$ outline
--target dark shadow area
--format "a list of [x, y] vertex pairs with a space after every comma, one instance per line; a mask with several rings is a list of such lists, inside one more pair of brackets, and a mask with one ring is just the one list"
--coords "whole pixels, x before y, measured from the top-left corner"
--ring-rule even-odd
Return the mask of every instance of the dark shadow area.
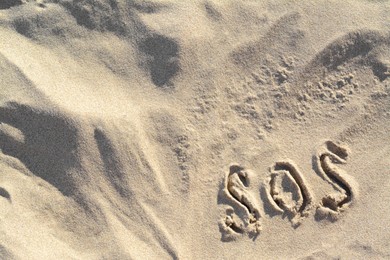
[[139, 47], [141, 51], [150, 56], [149, 67], [151, 75], [152, 82], [157, 86], [161, 87], [169, 83], [172, 78], [178, 73], [180, 67], [179, 64], [179, 59], [178, 55], [179, 51], [179, 47], [177, 43], [173, 40], [161, 35], [154, 35], [141, 42]]
[[0, 196], [5, 198], [9, 201], [11, 201], [11, 197], [8, 191], [5, 189], [1, 187], [0, 188]]
[[20, 0], [1, 0], [0, 3], [0, 10], [2, 9], [6, 9], [23, 4], [24, 3]]
[[317, 160], [317, 155], [313, 155], [312, 158], [312, 168], [315, 173], [324, 180], [326, 180], [327, 181], [325, 177], [324, 175], [323, 177], [323, 173], [322, 175], [319, 168], [319, 164]]
[[355, 57], [360, 56], [367, 57], [367, 54], [377, 46], [383, 42], [383, 37], [379, 33], [372, 31], [355, 31], [357, 32], [352, 32], [336, 40], [330, 44], [321, 52], [314, 58], [312, 66], [316, 67], [319, 65], [324, 66], [329, 69], [334, 70], [340, 65], [347, 62]]
[[4, 246], [0, 244], [0, 259], [17, 259], [15, 255], [11, 254], [13, 253], [11, 252]]
[[75, 126], [65, 119], [55, 114], [38, 110], [18, 103], [13, 102], [4, 107], [0, 107], [0, 121], [20, 130], [24, 134], [25, 140], [23, 143], [17, 141], [0, 131], [0, 148], [4, 154], [17, 158], [35, 175], [45, 180], [55, 187], [66, 196], [73, 195], [76, 190], [75, 185], [77, 176], [71, 175], [70, 170], [79, 166], [77, 155], [77, 132]]
[[372, 69], [375, 76], [378, 77], [379, 80], [382, 81], [386, 80], [390, 75], [390, 68], [387, 67], [384, 63], [377, 61], [372, 64]]
[[125, 173], [124, 173], [119, 161], [116, 156], [116, 153], [114, 149], [113, 145], [109, 139], [103, 131], [99, 129], [95, 129], [94, 133], [94, 137], [96, 141], [99, 151], [102, 160], [104, 165], [105, 173], [108, 178], [110, 183], [114, 186], [114, 189], [119, 193], [121, 197], [129, 198], [131, 195], [129, 189], [125, 187], [128, 185], [128, 184], [125, 178]]
[[127, 16], [120, 11], [119, 1], [115, 0], [102, 1], [90, 0], [79, 0], [75, 1], [59, 1], [59, 3], [66, 8], [75, 19], [77, 24], [91, 30], [105, 31], [107, 30], [115, 33], [119, 35], [126, 35], [127, 26], [125, 20], [126, 18], [131, 20], [133, 18], [131, 11]]
[[212, 3], [208, 2], [207, 1], [204, 5], [205, 10], [208, 17], [212, 19], [211, 20], [217, 21], [221, 19], [222, 17], [222, 15], [216, 8]]
[[247, 179], [243, 176], [238, 173], [243, 170], [244, 170], [244, 168], [238, 165], [231, 165], [229, 169], [229, 176], [235, 173], [237, 173], [238, 176], [240, 180], [245, 187], [248, 187], [248, 183]]
[[231, 165], [229, 169], [229, 175], [236, 173], [237, 173], [243, 170], [244, 168], [238, 165]]
[[229, 204], [230, 200], [226, 195], [224, 191], [226, 184], [225, 185], [225, 180], [223, 181], [219, 184], [219, 189], [217, 197], [217, 203], [218, 205], [223, 204]]
[[353, 58], [361, 55], [365, 55], [372, 50], [372, 46], [368, 43], [363, 41], [356, 41], [352, 44], [348, 44], [346, 47], [344, 44], [331, 46], [324, 56], [321, 57], [321, 61], [323, 65], [333, 70], [334, 70], [340, 65]]
[[260, 234], [261, 233], [250, 232], [249, 234], [248, 232], [248, 237], [253, 241], [255, 241], [258, 237]]
[[[34, 34], [34, 29], [35, 31], [34, 25], [34, 21], [29, 20], [25, 17], [21, 17], [16, 19], [15, 19], [13, 23], [15, 30], [20, 34], [27, 37], [28, 38], [33, 38]], [[38, 22], [38, 19], [37, 16], [35, 22], [39, 23]]]
[[[157, 13], [164, 9], [169, 7], [169, 5], [160, 3], [155, 3], [151, 1], [144, 1], [140, 2], [132, 2], [131, 5], [133, 8], [142, 13], [152, 14], [153, 13]], [[110, 0], [112, 1], [114, 0]]]
[[331, 141], [326, 141], [325, 143], [328, 150], [338, 156], [342, 159], [346, 160], [348, 156], [347, 150], [337, 145]]

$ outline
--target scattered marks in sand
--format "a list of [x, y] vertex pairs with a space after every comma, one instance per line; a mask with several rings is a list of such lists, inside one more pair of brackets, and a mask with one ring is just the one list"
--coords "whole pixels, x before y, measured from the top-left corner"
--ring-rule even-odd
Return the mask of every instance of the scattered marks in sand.
[[313, 198], [304, 178], [296, 165], [291, 161], [288, 160], [276, 162], [275, 164], [271, 169], [270, 189], [269, 192], [275, 204], [274, 206], [282, 212], [286, 213], [295, 228], [301, 224], [301, 218], [308, 216], [308, 211], [311, 207], [313, 202]]
[[238, 206], [246, 212], [246, 216], [241, 217], [242, 224], [238, 221], [233, 209], [226, 210], [227, 216], [224, 221], [225, 230], [228, 229], [232, 230], [228, 234], [232, 233], [241, 234], [246, 234], [254, 240], [261, 230], [260, 217], [260, 212], [254, 198], [248, 189], [250, 185], [250, 172], [241, 166], [236, 164], [231, 165], [225, 181], [225, 191], [229, 199], [234, 206]]
[[309, 107], [308, 102], [314, 99], [333, 104], [337, 104], [341, 106], [350, 101], [352, 96], [360, 91], [358, 83], [354, 81], [354, 77], [355, 77], [353, 73], [340, 73], [340, 72], [335, 75], [331, 74], [316, 82], [306, 82], [304, 85], [306, 90], [310, 90], [308, 93], [302, 94], [298, 96], [298, 101], [302, 104], [304, 108]]
[[317, 210], [316, 216], [318, 220], [329, 216], [331, 220], [336, 220], [339, 213], [343, 211], [352, 203], [356, 196], [357, 185], [351, 176], [347, 175], [343, 170], [334, 165], [339, 164], [345, 164], [349, 153], [347, 147], [335, 143], [331, 141], [326, 141], [320, 149], [315, 157], [316, 165], [316, 170], [320, 176], [326, 180], [339, 191], [334, 194], [330, 194], [323, 198]]
[[178, 136], [177, 137], [177, 142], [173, 148], [173, 150], [177, 159], [178, 164], [182, 174], [181, 178], [184, 185], [183, 190], [184, 188], [184, 192], [189, 190], [190, 177], [189, 173], [189, 169], [190, 165], [189, 166], [190, 156], [189, 149], [190, 145], [190, 141], [187, 135], [180, 135]]

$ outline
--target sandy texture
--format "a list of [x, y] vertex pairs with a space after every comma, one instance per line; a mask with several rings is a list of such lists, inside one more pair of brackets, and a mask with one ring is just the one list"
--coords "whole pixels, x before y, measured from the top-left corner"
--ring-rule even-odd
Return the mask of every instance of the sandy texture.
[[45, 0], [0, 0], [0, 259], [340, 259], [390, 259], [390, 1], [227, 1]]

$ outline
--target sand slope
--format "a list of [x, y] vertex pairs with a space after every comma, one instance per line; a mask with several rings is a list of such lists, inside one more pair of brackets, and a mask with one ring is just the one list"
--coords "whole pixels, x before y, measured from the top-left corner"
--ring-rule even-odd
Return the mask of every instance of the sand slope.
[[0, 3], [0, 259], [369, 259], [390, 259], [390, 177], [390, 1], [223, 1], [7, 0]]

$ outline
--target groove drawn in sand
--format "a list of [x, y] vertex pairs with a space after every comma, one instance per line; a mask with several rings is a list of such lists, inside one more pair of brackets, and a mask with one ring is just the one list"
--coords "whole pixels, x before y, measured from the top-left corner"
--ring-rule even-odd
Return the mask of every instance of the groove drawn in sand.
[[234, 206], [242, 209], [246, 216], [240, 216], [239, 218], [231, 208], [226, 211], [227, 216], [224, 221], [222, 229], [229, 234], [247, 234], [255, 239], [260, 232], [261, 228], [260, 219], [260, 212], [253, 197], [248, 190], [250, 183], [250, 173], [240, 166], [235, 164], [230, 166], [229, 172], [226, 178], [224, 190], [227, 196]]
[[269, 184], [270, 188], [269, 192], [274, 203], [274, 207], [280, 212], [286, 214], [292, 223], [294, 227], [299, 226], [301, 218], [307, 216], [308, 212], [312, 205], [313, 199], [305, 180], [298, 168], [293, 162], [286, 160], [288, 161], [282, 161], [276, 162], [274, 166], [271, 169], [271, 178]]
[[334, 217], [350, 205], [356, 196], [356, 189], [357, 185], [352, 178], [353, 177], [347, 175], [342, 169], [338, 168], [335, 164], [345, 164], [348, 157], [348, 149], [331, 141], [326, 141], [316, 156], [316, 169], [320, 175], [338, 190], [337, 194], [330, 194], [323, 198], [317, 210], [317, 217], [322, 218], [328, 216]]

